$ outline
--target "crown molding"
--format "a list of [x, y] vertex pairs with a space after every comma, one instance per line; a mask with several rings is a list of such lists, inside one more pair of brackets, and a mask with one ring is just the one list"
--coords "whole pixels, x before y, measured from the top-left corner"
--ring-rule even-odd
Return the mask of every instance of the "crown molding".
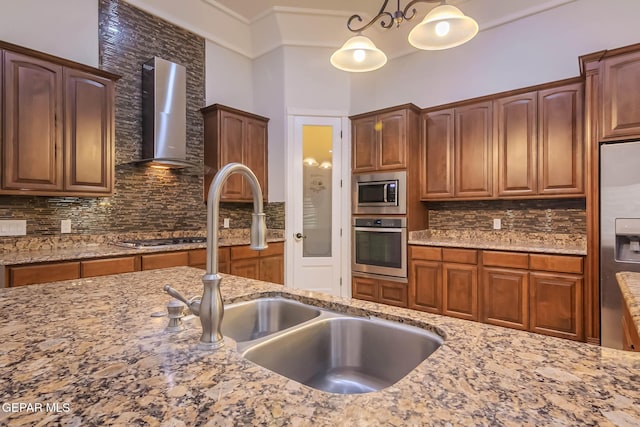
[[576, 1], [578, 0], [551, 0], [541, 4], [500, 18], [495, 20], [490, 21], [481, 26], [480, 31], [482, 31], [508, 24], [512, 22], [556, 8]]
[[224, 13], [230, 17], [246, 25], [251, 25], [252, 21], [223, 5], [214, 0], [200, 0], [203, 2], [215, 8]]

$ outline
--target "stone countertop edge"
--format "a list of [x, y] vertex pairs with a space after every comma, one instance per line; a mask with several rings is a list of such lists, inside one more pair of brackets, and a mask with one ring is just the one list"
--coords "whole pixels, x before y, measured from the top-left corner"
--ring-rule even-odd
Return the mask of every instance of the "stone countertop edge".
[[628, 272], [618, 272], [616, 276], [624, 301], [627, 306], [636, 330], [640, 331], [640, 273]]
[[[165, 310], [170, 297], [161, 291], [166, 282], [188, 296], [202, 294], [201, 269], [179, 267], [5, 289], [0, 289], [0, 379], [0, 425], [214, 425], [384, 426], [452, 425], [640, 425], [640, 354], [612, 349], [401, 308], [284, 287], [223, 274], [222, 296], [229, 303], [265, 296], [282, 296], [353, 315], [373, 316], [398, 321], [429, 329], [445, 336], [443, 345], [396, 384], [372, 393], [348, 395], [326, 393], [285, 378], [242, 358], [229, 338], [223, 348], [215, 352], [196, 350], [201, 331], [198, 318], [186, 320], [183, 332], [166, 332], [167, 317], [153, 318], [150, 313]], [[58, 404], [62, 410], [13, 410], [12, 403]]]
[[[182, 244], [170, 245], [147, 248], [133, 248], [111, 244], [83, 245], [74, 248], [56, 249], [47, 249], [27, 251], [20, 251], [4, 253], [0, 255], [0, 266], [27, 264], [39, 262], [49, 262], [95, 258], [145, 254], [165, 252], [181, 251], [206, 248], [206, 243], [195, 243], [191, 244]], [[246, 245], [250, 244], [249, 239], [238, 238], [220, 239], [217, 247], [222, 247]], [[285, 242], [285, 238], [273, 237], [269, 237], [267, 243]]]
[[586, 248], [573, 246], [549, 245], [545, 245], [537, 243], [519, 243], [521, 244], [499, 242], [481, 241], [473, 241], [461, 239], [423, 238], [421, 239], [409, 239], [407, 244], [412, 245], [433, 246], [491, 250], [497, 250], [519, 252], [541, 253], [569, 255], [578, 255], [585, 256], [587, 253]]

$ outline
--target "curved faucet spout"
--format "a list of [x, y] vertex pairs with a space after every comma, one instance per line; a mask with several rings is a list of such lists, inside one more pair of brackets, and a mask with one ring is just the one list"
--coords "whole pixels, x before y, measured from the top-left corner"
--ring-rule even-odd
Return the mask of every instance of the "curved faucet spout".
[[248, 167], [240, 163], [229, 163], [220, 169], [215, 176], [209, 189], [207, 201], [207, 263], [206, 267], [207, 275], [216, 275], [218, 272], [218, 253], [217, 249], [218, 241], [219, 215], [219, 206], [223, 185], [230, 176], [235, 173], [239, 173], [243, 175], [249, 183], [253, 197], [253, 203], [254, 211], [252, 215], [251, 236], [251, 249], [256, 250], [262, 250], [267, 248], [266, 237], [266, 217], [263, 211], [263, 200], [261, 188], [256, 176]]
[[218, 239], [219, 217], [219, 206], [223, 184], [233, 173], [241, 173], [249, 183], [253, 196], [254, 211], [252, 215], [251, 236], [251, 249], [260, 250], [267, 248], [266, 237], [266, 222], [263, 210], [263, 201], [261, 188], [255, 174], [245, 165], [238, 163], [230, 163], [221, 168], [215, 176], [208, 192], [207, 219], [207, 256], [206, 273], [202, 278], [204, 290], [199, 309], [199, 314], [203, 330], [200, 342], [200, 347], [208, 349], [215, 349], [223, 346], [223, 337], [220, 330], [224, 313], [224, 309], [220, 289], [221, 277], [218, 273]]

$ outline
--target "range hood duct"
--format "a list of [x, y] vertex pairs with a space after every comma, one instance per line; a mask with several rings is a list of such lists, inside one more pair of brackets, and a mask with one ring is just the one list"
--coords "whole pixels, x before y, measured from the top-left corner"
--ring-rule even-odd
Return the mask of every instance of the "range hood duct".
[[143, 148], [142, 153], [143, 159], [135, 163], [145, 163], [153, 167], [174, 169], [200, 166], [194, 163], [186, 161], [186, 68], [178, 64], [156, 57], [143, 64], [142, 82], [143, 96], [142, 114], [143, 122]]

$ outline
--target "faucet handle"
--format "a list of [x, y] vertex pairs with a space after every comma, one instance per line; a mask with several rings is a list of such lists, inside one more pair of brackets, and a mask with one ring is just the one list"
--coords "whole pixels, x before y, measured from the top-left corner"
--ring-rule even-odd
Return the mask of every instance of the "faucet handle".
[[183, 296], [177, 291], [171, 287], [167, 283], [163, 288], [164, 291], [173, 297], [186, 304], [193, 314], [199, 315], [200, 307], [200, 301], [201, 301], [200, 297], [195, 297], [188, 299]]

